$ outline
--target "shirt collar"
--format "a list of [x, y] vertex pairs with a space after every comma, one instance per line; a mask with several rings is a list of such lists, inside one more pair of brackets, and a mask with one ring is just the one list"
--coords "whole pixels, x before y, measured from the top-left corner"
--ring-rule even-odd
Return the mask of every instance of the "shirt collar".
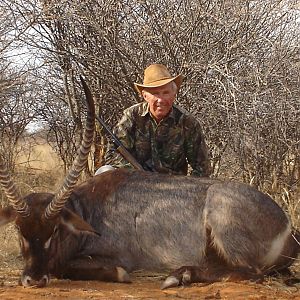
[[141, 116], [145, 116], [149, 113], [150, 116], [149, 105], [147, 102], [143, 102], [142, 110], [141, 112]]

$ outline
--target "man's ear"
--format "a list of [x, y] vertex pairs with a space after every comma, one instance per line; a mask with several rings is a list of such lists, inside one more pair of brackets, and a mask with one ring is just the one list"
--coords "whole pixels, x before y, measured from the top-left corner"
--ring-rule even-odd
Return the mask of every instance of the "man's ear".
[[76, 234], [82, 232], [90, 234], [95, 234], [101, 236], [101, 234], [94, 230], [94, 228], [80, 217], [67, 208], [63, 208], [60, 215], [61, 217], [61, 224], [67, 228], [70, 231]]
[[0, 226], [7, 224], [7, 223], [15, 221], [17, 214], [17, 212], [10, 206], [0, 209]]
[[147, 92], [144, 88], [141, 92], [141, 94], [143, 98], [147, 103], [148, 101], [147, 98], [148, 100], [147, 96]]

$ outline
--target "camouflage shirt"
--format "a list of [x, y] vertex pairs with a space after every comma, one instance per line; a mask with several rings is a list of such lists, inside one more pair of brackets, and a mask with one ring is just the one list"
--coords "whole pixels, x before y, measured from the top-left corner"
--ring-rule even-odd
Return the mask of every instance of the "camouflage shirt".
[[[157, 124], [157, 123], [150, 113], [148, 103], [144, 102], [135, 105], [125, 110], [122, 118], [115, 129], [115, 134], [123, 144], [142, 166], [148, 165], [157, 172], [175, 174], [180, 174], [187, 175], [189, 164], [192, 170], [191, 174], [198, 176], [208, 176], [210, 173], [210, 169], [206, 145], [204, 139], [200, 125], [196, 118], [186, 111], [178, 106], [174, 105], [169, 115]], [[123, 159], [120, 154], [114, 153], [114, 148], [111, 144], [106, 155], [106, 162], [116, 167], [128, 167], [131, 165]]]

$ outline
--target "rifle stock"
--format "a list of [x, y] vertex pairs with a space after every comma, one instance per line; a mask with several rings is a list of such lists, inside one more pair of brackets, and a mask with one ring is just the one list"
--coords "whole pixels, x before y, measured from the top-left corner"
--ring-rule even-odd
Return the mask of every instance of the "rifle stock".
[[130, 163], [133, 167], [139, 170], [144, 170], [143, 168], [130, 153], [124, 146], [118, 146], [116, 150]]

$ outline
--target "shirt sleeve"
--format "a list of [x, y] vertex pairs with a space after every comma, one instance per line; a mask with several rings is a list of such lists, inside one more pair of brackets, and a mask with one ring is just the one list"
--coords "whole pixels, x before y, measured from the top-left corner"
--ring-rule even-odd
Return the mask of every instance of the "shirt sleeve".
[[[118, 138], [127, 150], [132, 153], [132, 150], [134, 146], [134, 136], [133, 131], [134, 125], [132, 113], [129, 109], [126, 109], [123, 114], [122, 118], [120, 120], [117, 124], [114, 130], [114, 133]], [[111, 141], [108, 146], [108, 149], [106, 153], [105, 158], [106, 163], [114, 167], [118, 168], [123, 167], [132, 168], [131, 164], [125, 160], [122, 156], [117, 150], [114, 144]]]
[[186, 150], [186, 155], [188, 162], [192, 169], [191, 175], [196, 176], [203, 176], [208, 177], [211, 173], [211, 167], [209, 157], [208, 150], [202, 130], [200, 123], [193, 116], [189, 116], [187, 120], [187, 128], [185, 128], [187, 135], [185, 148]]

